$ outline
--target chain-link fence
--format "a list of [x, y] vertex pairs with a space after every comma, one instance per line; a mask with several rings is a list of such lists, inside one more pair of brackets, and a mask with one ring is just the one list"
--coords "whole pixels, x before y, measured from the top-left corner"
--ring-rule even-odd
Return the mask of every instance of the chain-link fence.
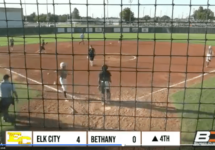
[[[213, 51], [210, 55], [209, 45], [213, 47], [215, 36], [211, 34], [214, 15], [212, 10], [215, 2], [209, 1], [183, 1], [173, 0], [165, 1], [157, 0], [148, 2], [140, 0], [129, 1], [119, 0], [100, 1], [86, 0], [73, 1], [69, 0], [62, 1], [52, 0], [43, 1], [3, 0], [0, 4], [0, 26], [1, 78], [6, 74], [10, 75], [9, 81], [14, 83], [18, 98], [14, 95], [15, 103], [8, 108], [9, 103], [5, 104], [2, 97], [1, 104], [2, 119], [1, 126], [2, 140], [5, 136], [5, 131], [10, 130], [22, 131], [27, 130], [56, 131], [60, 130], [81, 131], [99, 130], [104, 131], [181, 131], [181, 144], [192, 144], [197, 130], [214, 130], [214, 72]], [[109, 75], [102, 73], [102, 67], [106, 63], [111, 74], [111, 80], [107, 79], [109, 85], [101, 85], [102, 77]], [[9, 93], [3, 89], [6, 78], [1, 85], [2, 96]], [[104, 98], [103, 88], [110, 95], [109, 99]], [[201, 20], [201, 27], [195, 28], [196, 20]], [[94, 56], [90, 51], [92, 47], [95, 51]], [[182, 147], [174, 149], [187, 149]], [[183, 29], [183, 33], [177, 32]], [[60, 66], [64, 61], [64, 67]]]

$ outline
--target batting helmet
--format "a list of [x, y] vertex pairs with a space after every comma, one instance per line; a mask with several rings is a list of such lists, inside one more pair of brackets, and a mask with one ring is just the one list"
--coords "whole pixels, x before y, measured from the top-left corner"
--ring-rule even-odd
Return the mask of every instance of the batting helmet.
[[102, 70], [105, 71], [109, 68], [108, 67], [105, 63], [102, 67]]
[[62, 68], [66, 66], [66, 63], [65, 62], [61, 62], [60, 64], [60, 68]]

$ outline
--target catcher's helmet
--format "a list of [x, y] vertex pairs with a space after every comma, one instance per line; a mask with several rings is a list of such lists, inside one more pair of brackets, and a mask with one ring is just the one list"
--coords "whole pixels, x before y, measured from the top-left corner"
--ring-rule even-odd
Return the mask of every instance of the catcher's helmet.
[[60, 68], [62, 68], [66, 66], [66, 63], [65, 62], [61, 62], [60, 64]]
[[108, 67], [105, 63], [102, 67], [102, 70], [105, 71], [109, 68]]

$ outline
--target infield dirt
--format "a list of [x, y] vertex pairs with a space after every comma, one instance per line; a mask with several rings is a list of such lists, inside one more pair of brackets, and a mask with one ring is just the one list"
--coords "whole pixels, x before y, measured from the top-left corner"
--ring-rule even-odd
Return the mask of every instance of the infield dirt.
[[[54, 70], [59, 67], [59, 63], [63, 61], [67, 63], [67, 68], [74, 74], [68, 76], [68, 93], [79, 98], [73, 100], [70, 96], [66, 102], [62, 94], [42, 86], [17, 75], [12, 76], [23, 83], [29, 83], [30, 87], [41, 91], [43, 95], [32, 100], [27, 104], [23, 105], [21, 111], [18, 116], [20, 126], [28, 127], [32, 130], [59, 130], [118, 130], [161, 131], [180, 131], [180, 121], [179, 116], [184, 110], [176, 110], [169, 99], [170, 94], [194, 83], [202, 80], [202, 77], [187, 83], [180, 84], [168, 90], [164, 90], [155, 94], [149, 94], [163, 88], [168, 88], [170, 85], [181, 82], [199, 75], [206, 71], [212, 70], [214, 63], [207, 69], [203, 66], [205, 49], [203, 45], [161, 42], [145, 42], [123, 41], [121, 47], [116, 41], [112, 41], [112, 45], [106, 44], [104, 47], [104, 42], [94, 41], [90, 43], [95, 48], [96, 54], [102, 54], [95, 57], [94, 67], [90, 67], [87, 57], [88, 48], [89, 44], [81, 45], [75, 42], [49, 43], [46, 47], [46, 54], [35, 54], [39, 46], [38, 44], [14, 47], [14, 51], [9, 55], [6, 47], [0, 47], [1, 57], [0, 63], [2, 67], [8, 68], [12, 67], [12, 70], [27, 77], [57, 89], [61, 90], [60, 86], [53, 85], [53, 82], [57, 80], [57, 76]], [[109, 105], [102, 106], [99, 93], [97, 87], [98, 74], [104, 62], [109, 65], [109, 69], [112, 74], [112, 82], [111, 86], [112, 100]], [[3, 69], [0, 72], [8, 72]], [[24, 55], [24, 48], [26, 52]], [[206, 78], [211, 75], [203, 77]]]

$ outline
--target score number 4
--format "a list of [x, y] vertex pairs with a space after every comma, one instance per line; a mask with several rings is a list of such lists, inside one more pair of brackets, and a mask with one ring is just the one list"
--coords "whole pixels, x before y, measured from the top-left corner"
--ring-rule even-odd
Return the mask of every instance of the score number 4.
[[79, 143], [80, 143], [80, 136], [78, 136], [76, 141]]

